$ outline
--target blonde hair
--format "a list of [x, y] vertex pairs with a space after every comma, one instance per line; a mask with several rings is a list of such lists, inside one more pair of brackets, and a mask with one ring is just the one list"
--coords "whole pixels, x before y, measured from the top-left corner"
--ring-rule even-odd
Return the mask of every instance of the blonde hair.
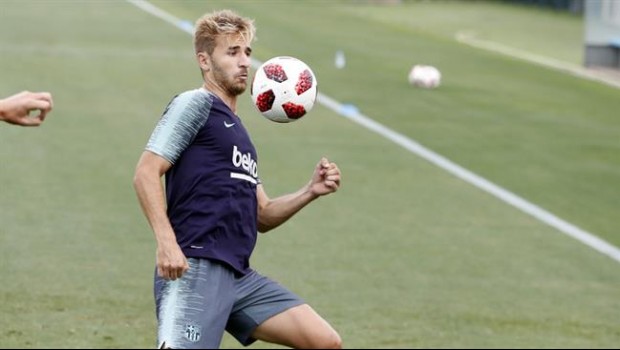
[[224, 35], [239, 34], [245, 41], [252, 42], [255, 38], [256, 29], [252, 19], [242, 17], [230, 10], [221, 10], [206, 14], [196, 21], [194, 40], [195, 53], [206, 51], [210, 56], [213, 52], [216, 45], [216, 39], [218, 35]]

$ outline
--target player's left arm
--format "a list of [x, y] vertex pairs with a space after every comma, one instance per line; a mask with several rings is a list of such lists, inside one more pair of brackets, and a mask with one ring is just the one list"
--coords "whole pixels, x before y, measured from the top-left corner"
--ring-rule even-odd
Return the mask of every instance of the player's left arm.
[[258, 212], [258, 228], [259, 232], [264, 233], [277, 227], [288, 220], [300, 210], [311, 202], [320, 197], [337, 191], [340, 186], [341, 175], [338, 167], [334, 162], [329, 162], [326, 158], [322, 158], [315, 167], [311, 180], [298, 191], [278, 197], [274, 199], [270, 199], [266, 193], [262, 185], [258, 185], [257, 190]]

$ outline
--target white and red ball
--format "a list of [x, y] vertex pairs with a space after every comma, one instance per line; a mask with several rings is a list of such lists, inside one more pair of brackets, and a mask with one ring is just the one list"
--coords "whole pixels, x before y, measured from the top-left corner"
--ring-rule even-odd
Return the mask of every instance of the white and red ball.
[[439, 86], [441, 82], [441, 73], [436, 67], [429, 65], [423, 65], [419, 64], [413, 66], [409, 73], [408, 78], [410, 84], [417, 87], [426, 88], [430, 89], [435, 88]]
[[286, 123], [295, 121], [306, 115], [313, 108], [317, 94], [317, 82], [316, 77], [308, 65], [297, 58], [286, 56], [279, 56], [264, 62], [257, 70], [253, 78], [250, 92], [253, 103], [262, 115], [273, 122]]

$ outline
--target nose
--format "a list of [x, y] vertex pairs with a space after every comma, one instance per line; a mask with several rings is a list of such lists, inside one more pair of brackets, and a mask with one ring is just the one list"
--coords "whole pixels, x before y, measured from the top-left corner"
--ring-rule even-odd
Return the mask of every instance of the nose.
[[251, 63], [250, 55], [242, 54], [240, 59], [239, 66], [247, 68], [250, 67]]

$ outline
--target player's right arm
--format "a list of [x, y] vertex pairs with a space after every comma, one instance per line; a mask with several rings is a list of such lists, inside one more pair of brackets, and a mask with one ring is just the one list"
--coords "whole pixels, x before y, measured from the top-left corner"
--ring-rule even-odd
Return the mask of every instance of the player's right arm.
[[181, 277], [189, 268], [187, 260], [177, 242], [174, 231], [167, 216], [164, 191], [161, 178], [172, 165], [168, 160], [150, 151], [144, 151], [140, 158], [136, 167], [133, 184], [141, 207], [154, 233], [157, 244], [157, 269], [158, 275], [166, 279], [173, 280]]
[[199, 89], [195, 89], [175, 96], [169, 103], [151, 135], [144, 151], [136, 167], [134, 179], [134, 186], [142, 209], [154, 233], [157, 244], [157, 270], [160, 277], [173, 280], [182, 276], [189, 268], [188, 262], [176, 240], [176, 236], [166, 212], [166, 201], [161, 178], [172, 166], [194, 139], [201, 128], [206, 122], [212, 103], [212, 96]]

